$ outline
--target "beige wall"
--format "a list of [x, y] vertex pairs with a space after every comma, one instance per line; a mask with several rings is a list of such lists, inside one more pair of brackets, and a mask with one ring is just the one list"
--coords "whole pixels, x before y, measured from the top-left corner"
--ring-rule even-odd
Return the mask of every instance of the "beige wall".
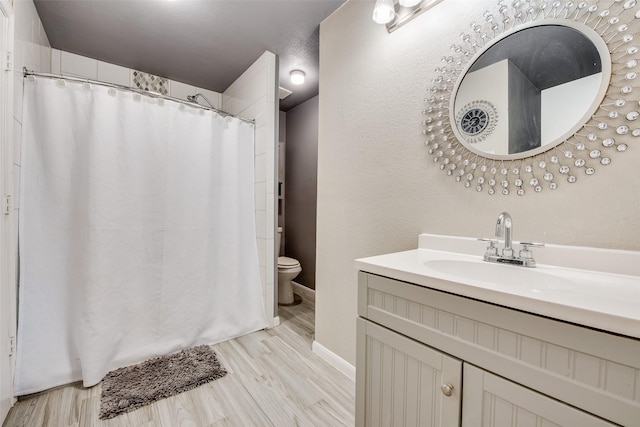
[[295, 282], [315, 290], [316, 231], [317, 173], [318, 123], [318, 98], [317, 96], [288, 111], [286, 123], [287, 128], [285, 185], [286, 191], [286, 220], [284, 224], [285, 255], [296, 259], [301, 263], [302, 271], [296, 278]]
[[637, 140], [628, 140], [630, 149], [622, 155], [612, 154], [613, 163], [606, 168], [600, 167], [592, 178], [580, 173], [576, 184], [561, 182], [558, 190], [517, 196], [490, 195], [465, 188], [434, 166], [423, 142], [421, 121], [426, 88], [431, 87], [435, 67], [441, 66], [440, 57], [450, 54], [450, 44], [459, 43], [460, 31], [469, 31], [469, 22], [482, 19], [483, 10], [495, 8], [496, 0], [445, 0], [404, 27], [391, 34], [371, 20], [373, 1], [351, 0], [321, 24], [317, 238], [316, 311], [316, 341], [352, 365], [355, 361], [356, 275], [352, 260], [361, 257], [416, 248], [418, 234], [422, 232], [474, 237], [492, 237], [497, 216], [503, 210], [509, 211], [514, 219], [514, 239], [571, 245], [640, 250], [640, 187], [634, 167], [640, 160]]

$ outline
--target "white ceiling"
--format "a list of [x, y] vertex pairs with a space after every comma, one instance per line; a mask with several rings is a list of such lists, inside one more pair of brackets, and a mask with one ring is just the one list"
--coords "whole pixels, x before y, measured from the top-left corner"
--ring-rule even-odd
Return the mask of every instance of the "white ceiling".
[[[294, 92], [281, 103], [281, 109], [285, 111], [318, 94], [319, 24], [346, 0], [62, 0], [34, 0], [35, 4], [52, 47], [58, 49], [158, 75], [199, 87], [222, 92], [267, 49], [279, 56], [279, 85]], [[294, 86], [289, 81], [289, 72], [293, 69], [303, 69], [308, 80], [301, 86]]]

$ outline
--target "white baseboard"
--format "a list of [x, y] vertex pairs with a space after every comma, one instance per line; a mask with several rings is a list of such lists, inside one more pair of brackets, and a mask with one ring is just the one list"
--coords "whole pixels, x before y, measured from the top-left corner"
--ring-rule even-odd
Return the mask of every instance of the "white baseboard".
[[315, 303], [315, 290], [309, 288], [294, 281], [292, 281], [292, 287], [293, 291], [299, 295], [305, 300]]
[[280, 318], [279, 316], [275, 316], [273, 319], [271, 328], [272, 328], [276, 327], [280, 325]]
[[312, 344], [312, 352], [319, 356], [321, 358], [344, 374], [349, 378], [355, 382], [355, 367], [331, 351], [314, 340]]

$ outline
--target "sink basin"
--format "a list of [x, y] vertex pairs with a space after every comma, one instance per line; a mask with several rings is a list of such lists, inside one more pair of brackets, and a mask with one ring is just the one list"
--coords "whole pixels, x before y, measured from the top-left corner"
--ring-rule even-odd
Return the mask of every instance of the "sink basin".
[[424, 266], [436, 272], [452, 277], [459, 281], [464, 282], [471, 279], [475, 282], [481, 282], [491, 285], [506, 285], [510, 287], [535, 293], [558, 291], [575, 286], [574, 282], [565, 278], [538, 269], [492, 263], [478, 260], [460, 260], [438, 259], [424, 262]]

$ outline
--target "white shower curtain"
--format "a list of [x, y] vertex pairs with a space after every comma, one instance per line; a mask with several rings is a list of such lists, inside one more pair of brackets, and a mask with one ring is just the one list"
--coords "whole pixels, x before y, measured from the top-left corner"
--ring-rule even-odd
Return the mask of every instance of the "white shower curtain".
[[99, 86], [39, 78], [34, 82], [25, 81], [20, 216], [20, 276], [18, 342], [15, 387], [17, 396], [80, 380], [87, 386], [97, 384], [108, 371], [195, 345], [214, 343], [267, 327], [257, 255], [254, 207], [254, 164], [253, 125], [175, 103]]

